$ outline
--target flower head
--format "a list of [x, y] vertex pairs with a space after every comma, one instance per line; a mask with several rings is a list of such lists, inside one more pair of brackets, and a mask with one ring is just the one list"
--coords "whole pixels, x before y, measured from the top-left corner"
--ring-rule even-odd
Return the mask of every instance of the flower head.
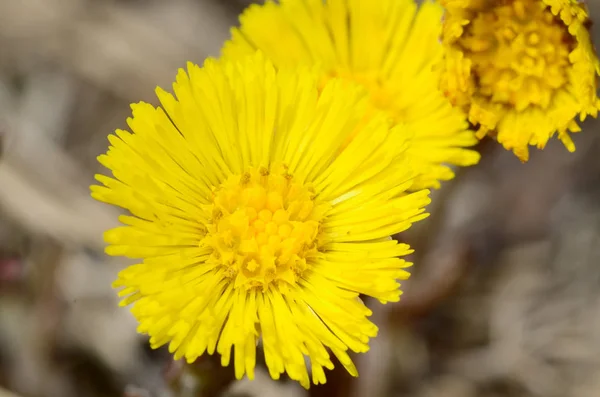
[[439, 90], [439, 72], [432, 67], [442, 59], [442, 49], [439, 41], [443, 8], [427, 0], [419, 8], [413, 0], [281, 0], [280, 4], [268, 0], [264, 5], [253, 4], [240, 16], [240, 27], [232, 29], [232, 38], [223, 46], [222, 57], [228, 59], [239, 59], [259, 49], [269, 57], [277, 67], [294, 67], [298, 65], [307, 65], [315, 68], [323, 83], [333, 77], [340, 77], [360, 84], [370, 95], [370, 106], [384, 111], [393, 122], [408, 124], [415, 133], [406, 154], [420, 171], [420, 175], [413, 188], [439, 187], [441, 180], [449, 180], [455, 175], [447, 165], [469, 166], [479, 162], [479, 153], [465, 148], [478, 142], [460, 110], [454, 109]]
[[140, 263], [123, 270], [114, 284], [140, 324], [139, 331], [149, 335], [152, 347], [168, 344], [176, 359], [184, 357], [190, 362], [205, 353], [220, 353], [222, 365], [229, 365], [233, 348], [236, 377], [253, 377], [257, 342], [262, 339], [266, 364], [275, 380], [284, 372], [307, 388], [310, 382], [305, 359], [310, 360], [313, 383], [325, 383], [324, 368], [332, 369], [331, 352], [352, 375], [358, 375], [347, 351], [367, 352], [369, 338], [376, 336], [377, 327], [366, 318], [372, 313], [359, 299], [359, 293], [375, 297], [383, 303], [400, 299], [398, 279], [406, 279], [408, 263], [399, 258], [412, 250], [389, 237], [426, 217], [423, 208], [429, 201], [427, 190], [406, 194], [415, 176], [406, 157], [407, 133], [402, 125], [391, 129], [385, 115], [375, 115], [363, 123], [366, 110], [364, 96], [356, 86], [338, 79], [326, 83], [319, 94], [317, 77], [307, 70], [278, 70], [259, 53], [238, 63], [208, 60], [202, 68], [189, 63], [187, 73], [181, 69], [173, 86], [176, 97], [157, 88], [162, 108], [143, 103], [132, 105], [133, 117], [127, 120], [131, 132], [119, 130], [109, 136], [110, 148], [99, 160], [114, 176], [96, 175], [103, 186], [92, 186], [92, 197], [130, 211], [120, 219], [124, 226], [106, 232], [107, 254], [143, 259]]
[[511, 150], [523, 161], [528, 161], [528, 144], [543, 148], [549, 139], [556, 134], [569, 151], [574, 151], [575, 147], [568, 133], [581, 130], [574, 119], [579, 115], [582, 122], [588, 114], [596, 117], [600, 103], [596, 93], [596, 75], [600, 70], [600, 65], [592, 45], [587, 25], [589, 21], [585, 5], [579, 0], [441, 0], [447, 9], [443, 34], [445, 53], [441, 87], [454, 104], [464, 109], [472, 123], [479, 125], [478, 137], [483, 138], [486, 134], [494, 136], [506, 149]]

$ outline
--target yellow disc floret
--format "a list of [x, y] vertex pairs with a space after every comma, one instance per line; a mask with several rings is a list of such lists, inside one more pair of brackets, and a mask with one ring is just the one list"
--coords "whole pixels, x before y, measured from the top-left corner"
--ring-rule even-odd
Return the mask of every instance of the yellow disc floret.
[[506, 3], [482, 12], [477, 15], [458, 42], [472, 62], [472, 70], [478, 81], [478, 94], [487, 98], [490, 102], [504, 105], [522, 111], [531, 105], [547, 109], [550, 105], [553, 93], [567, 83], [567, 72], [570, 65], [569, 54], [575, 46], [575, 41], [568, 33], [561, 21], [550, 12], [542, 2], [525, 0]]
[[241, 175], [230, 176], [215, 192], [212, 213], [212, 224], [205, 239], [201, 244], [213, 247], [213, 252], [210, 261], [224, 267], [227, 276], [235, 280], [235, 287], [251, 288], [260, 287], [263, 291], [272, 283], [277, 283], [280, 290], [288, 284], [294, 285], [307, 267], [309, 262], [318, 255], [317, 243], [320, 222], [329, 205], [315, 201], [312, 189], [294, 181], [293, 177], [282, 166], [282, 172], [271, 174], [267, 168], [251, 169]]
[[443, 37], [445, 56], [441, 87], [453, 104], [465, 110], [471, 122], [479, 127], [478, 136], [493, 135], [507, 149], [512, 150], [523, 162], [528, 159], [528, 144], [543, 148], [551, 137], [557, 134], [569, 151], [576, 150], [568, 132], [578, 132], [580, 128], [574, 119], [579, 115], [581, 121], [588, 115], [596, 116], [600, 103], [596, 94], [596, 76], [600, 66], [589, 37], [587, 12], [584, 5], [574, 1], [534, 0], [505, 0], [501, 1], [483, 0], [441, 0], [446, 7]]

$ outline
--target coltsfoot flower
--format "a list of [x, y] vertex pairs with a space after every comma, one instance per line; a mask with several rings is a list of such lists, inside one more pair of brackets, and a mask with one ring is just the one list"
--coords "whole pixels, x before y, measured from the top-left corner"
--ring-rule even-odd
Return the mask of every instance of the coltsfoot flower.
[[427, 189], [406, 194], [415, 176], [406, 153], [409, 134], [404, 126], [391, 127], [384, 114], [375, 114], [365, 123], [366, 99], [359, 88], [340, 79], [332, 79], [319, 91], [318, 77], [307, 70], [278, 70], [259, 53], [238, 62], [207, 61], [202, 68], [192, 64], [180, 71], [173, 87], [176, 97], [157, 88], [162, 108], [143, 103], [132, 105], [133, 117], [127, 120], [131, 132], [120, 130], [109, 136], [110, 150], [97, 158], [114, 176], [95, 176], [104, 186], [92, 186], [92, 197], [130, 211], [119, 218], [124, 226], [106, 232], [107, 254], [143, 259], [121, 272], [113, 286], [121, 288], [122, 305], [133, 304], [132, 312], [139, 322], [139, 331], [149, 335], [152, 348], [167, 344], [176, 359], [185, 357], [189, 363], [204, 354], [219, 353], [224, 367], [233, 360], [237, 378], [253, 377], [258, 339], [262, 339], [265, 361], [274, 380], [284, 373], [308, 388], [310, 380], [305, 359], [309, 360], [314, 384], [325, 383], [324, 368], [332, 369], [332, 353], [353, 376], [358, 375], [347, 351], [367, 352], [369, 339], [377, 335], [377, 327], [367, 319], [371, 312], [358, 298], [361, 293], [385, 302], [399, 301], [399, 280], [408, 278], [408, 263], [400, 257], [412, 252], [409, 247], [389, 238], [427, 216], [423, 208], [430, 202]]
[[478, 163], [479, 153], [464, 149], [477, 143], [474, 132], [469, 130], [466, 118], [459, 109], [454, 109], [439, 89], [439, 72], [432, 67], [442, 59], [442, 49], [439, 40], [443, 10], [439, 5], [427, 0], [418, 8], [414, 0], [282, 0], [277, 3], [269, 0], [263, 5], [253, 4], [240, 16], [240, 27], [232, 29], [232, 38], [223, 46], [222, 57], [226, 59], [239, 59], [260, 49], [279, 67], [311, 66], [317, 70], [323, 83], [333, 77], [341, 77], [359, 84], [370, 94], [370, 106], [385, 111], [393, 122], [407, 124], [415, 133], [406, 154], [420, 170], [420, 175], [413, 188], [440, 187], [440, 181], [452, 179], [454, 174], [448, 165], [468, 166]]
[[585, 5], [580, 0], [441, 0], [447, 11], [444, 22], [443, 39], [445, 50], [441, 88], [455, 105], [466, 110], [470, 121], [479, 126], [478, 137], [495, 136], [500, 143], [524, 162], [529, 159], [528, 144], [543, 149], [550, 138], [556, 134], [570, 152], [576, 149], [568, 132], [578, 132], [577, 115], [582, 122], [588, 114], [596, 118], [600, 102], [597, 96], [597, 77], [600, 67], [588, 30], [589, 21]]

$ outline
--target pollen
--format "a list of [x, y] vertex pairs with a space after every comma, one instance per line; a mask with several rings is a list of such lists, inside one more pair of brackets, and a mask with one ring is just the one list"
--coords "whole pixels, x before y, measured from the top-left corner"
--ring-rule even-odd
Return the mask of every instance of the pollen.
[[575, 47], [576, 43], [560, 19], [552, 14], [549, 8], [539, 1], [529, 0], [517, 0], [510, 2], [501, 2], [477, 16], [467, 28], [458, 43], [462, 48], [464, 53], [472, 60], [472, 67], [479, 86], [478, 93], [493, 103], [501, 104], [522, 111], [531, 106], [547, 109], [555, 92], [566, 85], [570, 53]]
[[210, 261], [223, 268], [226, 275], [234, 281], [236, 288], [267, 290], [271, 285], [295, 285], [299, 279], [318, 255], [320, 225], [328, 206], [315, 199], [312, 189], [297, 182], [281, 167], [281, 172], [272, 173], [265, 169], [253, 168], [241, 175], [230, 176], [215, 192], [212, 207], [212, 220], [207, 235], [200, 245], [211, 247], [213, 251]]

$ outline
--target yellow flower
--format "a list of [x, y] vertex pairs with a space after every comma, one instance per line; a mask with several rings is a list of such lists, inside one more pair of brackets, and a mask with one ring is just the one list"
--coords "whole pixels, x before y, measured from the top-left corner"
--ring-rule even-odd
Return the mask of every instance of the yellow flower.
[[143, 103], [132, 105], [133, 117], [127, 120], [132, 133], [120, 130], [109, 136], [110, 150], [97, 158], [115, 177], [95, 176], [105, 186], [92, 186], [93, 198], [126, 209], [132, 214], [119, 218], [124, 226], [106, 232], [107, 254], [144, 259], [122, 271], [113, 286], [122, 287], [123, 305], [131, 304], [141, 332], [149, 335], [152, 348], [169, 343], [170, 352], [191, 362], [204, 353], [220, 353], [223, 366], [229, 365], [233, 346], [236, 377], [253, 377], [257, 342], [262, 338], [266, 364], [274, 380], [284, 372], [307, 388], [310, 382], [305, 359], [309, 359], [314, 384], [325, 382], [324, 368], [332, 369], [331, 352], [353, 376], [358, 375], [347, 351], [367, 352], [369, 339], [377, 334], [377, 327], [366, 318], [372, 313], [359, 299], [359, 293], [375, 297], [383, 303], [400, 300], [399, 279], [406, 279], [408, 263], [399, 258], [413, 251], [388, 237], [410, 227], [412, 223], [426, 217], [423, 208], [429, 203], [428, 190], [406, 193], [415, 175], [406, 156], [407, 132], [403, 126], [391, 128], [384, 114], [363, 122], [367, 100], [356, 86], [336, 78], [325, 85], [319, 95], [318, 78], [307, 70], [278, 70], [259, 53], [240, 62], [207, 61], [202, 68], [188, 63], [187, 73], [181, 69], [173, 86], [176, 97], [157, 88], [162, 108]]
[[263, 5], [253, 4], [240, 16], [240, 27], [232, 29], [232, 38], [223, 46], [222, 57], [228, 59], [239, 59], [260, 49], [279, 67], [294, 67], [298, 65], [307, 65], [316, 69], [324, 82], [333, 77], [341, 77], [359, 83], [370, 93], [371, 105], [386, 112], [394, 122], [408, 124], [415, 133], [407, 153], [421, 174], [413, 188], [440, 187], [439, 181], [453, 179], [454, 173], [447, 165], [469, 166], [479, 162], [479, 153], [464, 149], [477, 143], [474, 132], [468, 130], [468, 123], [460, 110], [453, 108], [439, 89], [439, 72], [432, 69], [442, 58], [442, 48], [439, 39], [443, 9], [429, 0], [419, 7], [411, 0], [282, 0], [280, 4], [268, 1]]
[[483, 138], [486, 134], [496, 136], [499, 142], [523, 161], [529, 159], [528, 144], [543, 149], [549, 139], [556, 134], [570, 152], [576, 150], [568, 132], [579, 132], [580, 128], [575, 120], [578, 115], [582, 122], [588, 114], [596, 117], [600, 103], [596, 93], [596, 76], [600, 71], [600, 66], [593, 47], [588, 29], [589, 20], [584, 3], [574, 0], [440, 0], [447, 9], [443, 32], [445, 52], [441, 88], [455, 105], [465, 109], [472, 124], [479, 124], [478, 138]]

